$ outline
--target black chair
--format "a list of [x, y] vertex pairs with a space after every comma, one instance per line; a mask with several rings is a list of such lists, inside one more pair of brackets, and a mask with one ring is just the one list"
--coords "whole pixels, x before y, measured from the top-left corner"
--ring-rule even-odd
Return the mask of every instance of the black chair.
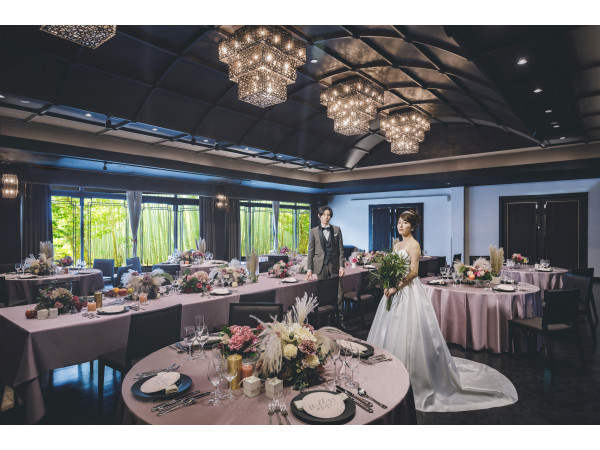
[[429, 265], [428, 271], [430, 276], [437, 276], [440, 272], [440, 268], [446, 265], [446, 260], [445, 256], [443, 257], [435, 257], [431, 259], [428, 261]]
[[276, 299], [276, 288], [271, 290], [253, 293], [244, 294], [240, 295], [239, 303], [275, 303]]
[[136, 271], [141, 274], [142, 272], [142, 268], [141, 264], [140, 259], [139, 257], [134, 257], [130, 258], [126, 258], [126, 265], [128, 266], [132, 266], [132, 269]]
[[569, 274], [565, 274], [563, 277], [563, 289], [579, 289], [579, 306], [578, 311], [580, 315], [584, 315], [587, 319], [594, 344], [595, 347], [597, 344], [597, 340], [594, 321], [592, 317], [591, 303], [592, 279], [588, 277]]
[[[5, 277], [0, 277], [0, 308], [9, 306], [8, 292], [6, 286], [6, 282]], [[3, 397], [0, 397], [0, 402], [2, 398]]]
[[458, 253], [460, 254], [454, 254], [453, 257], [453, 262], [456, 261], [462, 261], [462, 253]]
[[518, 319], [512, 319], [508, 321], [509, 327], [509, 352], [513, 354], [513, 339], [514, 329], [517, 328], [543, 335], [544, 342], [551, 364], [554, 362], [552, 346], [550, 336], [560, 334], [570, 334], [575, 336], [577, 346], [579, 353], [582, 366], [585, 367], [585, 360], [581, 338], [578, 325], [578, 319], [579, 289], [570, 289], [566, 290], [544, 290], [545, 305], [543, 309], [543, 317], [537, 317]]
[[317, 281], [317, 298], [318, 304], [311, 315], [314, 320], [313, 326], [316, 328], [321, 328], [321, 316], [326, 315], [328, 316], [328, 322], [329, 322], [332, 314], [336, 316], [336, 323], [340, 324], [340, 314], [338, 309], [339, 277]]
[[250, 317], [251, 315], [256, 317], [265, 322], [272, 322], [271, 315], [280, 320], [283, 318], [283, 304], [279, 303], [266, 303], [258, 302], [256, 303], [231, 303], [229, 311], [229, 326], [235, 325], [255, 327], [259, 324], [255, 319]]
[[55, 280], [45, 281], [42, 283], [36, 285], [36, 289], [40, 291], [47, 288], [52, 285], [55, 288], [63, 288], [68, 290], [74, 295], [80, 295], [79, 280], [75, 280], [66, 282], [58, 282], [57, 279], [53, 279]]
[[[594, 268], [571, 268], [569, 271], [571, 274], [580, 276], [589, 277], [592, 281], [593, 286]], [[594, 298], [593, 294], [593, 290], [594, 289], [590, 288], [590, 297], [591, 295], [590, 302], [591, 308], [594, 316], [595, 322], [595, 326], [597, 326], [599, 321]]]
[[[356, 304], [362, 320], [363, 327], [366, 326], [365, 320], [361, 304], [371, 300], [375, 305], [377, 300], [376, 289], [371, 285], [370, 280], [369, 272], [363, 272], [359, 278], [358, 289], [357, 291], [351, 291], [343, 293], [343, 301], [342, 305], [346, 305], [347, 302], [351, 304]], [[343, 316], [346, 316], [345, 312]]]
[[164, 272], [169, 273], [172, 277], [176, 277], [177, 272], [180, 271], [180, 266], [176, 264], [155, 264], [152, 266], [152, 270], [158, 269], [162, 269]]
[[100, 414], [102, 413], [103, 403], [104, 373], [106, 365], [124, 374], [139, 360], [157, 350], [180, 340], [181, 336], [181, 317], [182, 305], [178, 304], [170, 307], [131, 315], [128, 336], [127, 347], [98, 356], [98, 402]]
[[[476, 260], [480, 258], [485, 258], [485, 256], [470, 256], [469, 259], [469, 264], [472, 265], [473, 265]], [[489, 260], [489, 257], [488, 258]]]
[[272, 265], [277, 262], [282, 261], [286, 263], [288, 263], [289, 258], [288, 255], [268, 255], [268, 260], [271, 264]]
[[262, 261], [264, 262], [259, 262], [259, 273], [264, 273], [269, 271], [270, 269], [274, 264], [274, 262], [268, 261]]
[[343, 246], [344, 258], [347, 260], [355, 250], [356, 247], [352, 245], [345, 245]]
[[115, 259], [94, 259], [93, 264], [93, 268], [96, 269], [101, 270], [103, 276], [104, 284], [114, 285], [114, 267]]
[[419, 278], [425, 278], [429, 276], [429, 263], [428, 259], [423, 261], [419, 261], [418, 274]]
[[130, 270], [133, 270], [132, 265], [127, 265], [129, 266], [119, 267], [117, 271], [115, 278], [114, 286], [117, 287], [121, 287], [121, 284], [122, 276]]

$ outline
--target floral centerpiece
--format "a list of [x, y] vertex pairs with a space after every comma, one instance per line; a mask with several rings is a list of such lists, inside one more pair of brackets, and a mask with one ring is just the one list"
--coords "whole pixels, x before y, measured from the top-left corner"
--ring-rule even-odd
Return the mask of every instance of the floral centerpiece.
[[[410, 270], [410, 260], [408, 255], [401, 255], [396, 252], [391, 252], [380, 255], [377, 264], [377, 271], [373, 272], [370, 272], [371, 283], [381, 284], [384, 289], [394, 288], [406, 277]], [[390, 312], [392, 301], [392, 297], [388, 297], [386, 300], [386, 310]]]
[[182, 276], [178, 281], [178, 288], [181, 292], [186, 293], [201, 293], [203, 294], [212, 290], [211, 281], [208, 274], [202, 270], [198, 271], [193, 274], [190, 274], [189, 270], [185, 270]]
[[528, 258], [524, 256], [523, 256], [519, 253], [513, 253], [511, 260], [516, 264], [528, 264]]
[[273, 267], [268, 271], [268, 275], [273, 277], [280, 278], [286, 278], [292, 274], [292, 269], [293, 263], [286, 263], [281, 260], [279, 262], [275, 263]]
[[374, 251], [368, 252], [360, 251], [358, 252], [353, 252], [349, 258], [352, 263], [353, 261], [351, 260], [356, 259], [356, 264], [363, 265], [375, 263], [379, 263], [387, 253], [382, 251]]
[[50, 241], [42, 241], [40, 244], [40, 250], [39, 257], [35, 258], [33, 254], [30, 254], [28, 258], [25, 259], [25, 262], [28, 266], [27, 271], [32, 274], [42, 276], [50, 275], [53, 273], [55, 266], [53, 259], [54, 254], [53, 245]]
[[473, 265], [465, 265], [461, 262], [456, 262], [454, 265], [455, 271], [462, 274], [472, 283], [478, 280], [481, 281], [492, 281], [491, 267], [490, 262], [484, 258], [480, 258], [475, 261]]
[[209, 274], [210, 279], [216, 280], [226, 286], [230, 285], [234, 287], [245, 283], [247, 279], [248, 275], [246, 268], [235, 258], [230, 261], [229, 265], [222, 265], [215, 268]]
[[129, 270], [128, 273], [124, 274], [122, 280], [123, 285], [128, 289], [130, 289], [136, 293], [147, 293], [149, 299], [154, 299], [160, 297], [160, 286], [167, 281], [172, 281], [172, 278], [170, 274], [166, 273], [161, 269], [156, 269], [151, 272], [141, 274], [137, 271]]
[[69, 255], [67, 255], [59, 260], [57, 264], [61, 267], [68, 267], [72, 265], [73, 264], [73, 260], [71, 256]]
[[285, 246], [281, 246], [283, 247], [280, 247], [279, 252], [280, 255], [287, 255], [291, 252], [290, 251], [289, 247]]
[[312, 295], [310, 299], [306, 293], [302, 299], [297, 298], [295, 306], [286, 314], [281, 322], [275, 320], [271, 323], [266, 323], [256, 319], [264, 328], [258, 337], [258, 347], [260, 351], [260, 358], [257, 364], [257, 368], [263, 378], [276, 376], [287, 384], [291, 384], [296, 391], [322, 382], [323, 378], [318, 373], [323, 370], [322, 365], [332, 350], [337, 344], [323, 334], [323, 329], [315, 331], [311, 325], [306, 322], [308, 315], [318, 305], [316, 300]]
[[55, 287], [52, 284], [44, 289], [40, 290], [37, 299], [37, 304], [34, 310], [38, 311], [43, 309], [56, 308], [59, 314], [67, 314], [71, 312], [71, 310], [76, 309], [78, 313], [82, 307], [87, 306], [87, 301], [80, 301], [78, 297], [73, 295], [68, 289]]
[[258, 350], [258, 336], [264, 328], [264, 326], [259, 324], [259, 325], [255, 330], [248, 326], [239, 326], [233, 325], [229, 327], [223, 327], [222, 331], [223, 335], [221, 339], [221, 346], [226, 357], [227, 356], [237, 354], [242, 355], [242, 357], [255, 358]]

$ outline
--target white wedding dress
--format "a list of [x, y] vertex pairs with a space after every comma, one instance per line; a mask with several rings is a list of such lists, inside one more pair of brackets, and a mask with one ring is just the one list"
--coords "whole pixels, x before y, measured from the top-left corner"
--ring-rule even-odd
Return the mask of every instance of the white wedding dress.
[[[517, 393], [512, 383], [503, 375], [489, 366], [460, 358], [451, 356], [438, 324], [437, 318], [429, 297], [417, 276], [393, 297], [390, 311], [386, 311], [386, 298], [382, 297], [367, 339], [369, 343], [382, 347], [395, 355], [403, 362], [409, 373], [417, 410], [427, 412], [442, 412], [476, 410], [508, 405], [516, 402], [518, 398]], [[401, 255], [409, 255], [403, 248], [397, 252]]]

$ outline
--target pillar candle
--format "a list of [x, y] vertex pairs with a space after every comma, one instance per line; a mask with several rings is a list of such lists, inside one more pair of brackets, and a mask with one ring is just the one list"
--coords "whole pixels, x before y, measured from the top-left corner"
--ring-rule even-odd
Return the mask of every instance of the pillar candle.
[[91, 302], [88, 302], [87, 307], [89, 312], [90, 311], [96, 311], [96, 306], [97, 306], [95, 301]]
[[252, 376], [253, 370], [253, 366], [251, 365], [243, 365], [242, 368], [242, 379], [248, 378], [248, 377]]
[[148, 294], [146, 293], [140, 293], [139, 296], [139, 302], [142, 303], [146, 303], [148, 298]]

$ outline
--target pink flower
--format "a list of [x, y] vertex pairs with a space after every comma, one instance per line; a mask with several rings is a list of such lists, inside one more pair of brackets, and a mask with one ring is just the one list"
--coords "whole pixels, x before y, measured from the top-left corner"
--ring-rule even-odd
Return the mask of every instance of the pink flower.
[[197, 283], [196, 288], [201, 289], [202, 288], [202, 284], [201, 283]]
[[298, 347], [298, 349], [302, 352], [306, 354], [316, 354], [316, 347], [315, 342], [308, 340], [305, 340], [301, 341]]
[[62, 303], [58, 301], [56, 303], [55, 301], [54, 308], [60, 309], [64, 307], [63, 303]]
[[353, 263], [357, 263], [358, 261], [358, 259], [356, 258], [352, 258], [351, 262]]

